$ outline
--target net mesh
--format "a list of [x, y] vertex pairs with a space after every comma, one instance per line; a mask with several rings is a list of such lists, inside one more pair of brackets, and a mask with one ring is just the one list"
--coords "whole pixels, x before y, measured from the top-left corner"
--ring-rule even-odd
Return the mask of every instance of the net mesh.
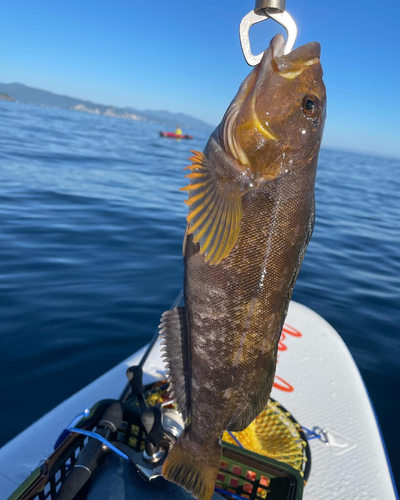
[[[297, 470], [303, 475], [302, 471], [304, 462], [306, 459], [304, 452], [307, 443], [302, 439], [299, 432], [300, 426], [293, 419], [290, 413], [284, 410], [276, 401], [270, 400], [263, 412], [244, 430], [240, 432], [232, 433], [244, 448], [254, 452], [288, 464]], [[234, 445], [239, 445], [227, 431], [223, 436], [223, 440]]]

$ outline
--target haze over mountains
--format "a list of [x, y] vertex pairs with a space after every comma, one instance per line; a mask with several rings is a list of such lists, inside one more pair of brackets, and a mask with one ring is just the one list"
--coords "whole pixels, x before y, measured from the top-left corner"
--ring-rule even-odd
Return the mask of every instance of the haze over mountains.
[[141, 121], [155, 122], [175, 128], [178, 125], [185, 129], [195, 129], [210, 132], [214, 127], [210, 124], [198, 119], [182, 113], [174, 113], [162, 110], [139, 110], [129, 107], [122, 108], [118, 107], [99, 104], [84, 100], [67, 96], [55, 94], [51, 92], [30, 87], [24, 85], [19, 83], [9, 83], [11, 84], [0, 83], [0, 93], [5, 93], [12, 97], [19, 103], [37, 105], [65, 109], [99, 115], [111, 116], [119, 118]]

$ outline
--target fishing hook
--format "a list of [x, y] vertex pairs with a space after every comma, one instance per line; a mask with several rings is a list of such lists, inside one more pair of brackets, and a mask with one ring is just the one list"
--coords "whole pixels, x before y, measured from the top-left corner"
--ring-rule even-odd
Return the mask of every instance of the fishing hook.
[[249, 37], [249, 29], [254, 25], [270, 18], [272, 19], [284, 27], [287, 33], [287, 40], [285, 46], [284, 55], [288, 54], [293, 49], [297, 36], [297, 27], [295, 21], [287, 11], [280, 12], [276, 9], [259, 9], [256, 11], [254, 10], [248, 13], [242, 20], [239, 28], [240, 40], [243, 54], [248, 65], [255, 66], [261, 62], [263, 56], [263, 52], [257, 55], [252, 55]]

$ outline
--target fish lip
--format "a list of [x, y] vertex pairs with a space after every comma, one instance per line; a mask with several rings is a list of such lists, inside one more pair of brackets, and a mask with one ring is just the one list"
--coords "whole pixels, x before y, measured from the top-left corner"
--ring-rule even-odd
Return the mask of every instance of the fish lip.
[[283, 35], [279, 33], [273, 37], [268, 48], [264, 52], [263, 57], [259, 65], [260, 69], [258, 73], [257, 78], [255, 85], [259, 84], [260, 80], [262, 82], [267, 76], [267, 74], [271, 67], [271, 63], [275, 62], [276, 60], [284, 55], [285, 45], [285, 41]]
[[275, 59], [284, 55], [284, 52], [286, 43], [284, 37], [280, 32], [279, 34], [275, 35], [271, 41], [270, 44], [273, 55]]
[[321, 54], [321, 45], [317, 42], [310, 42], [303, 45], [293, 50], [288, 54], [282, 57], [294, 63], [302, 63], [307, 66], [309, 65], [309, 61], [320, 58]]
[[285, 40], [283, 35], [279, 33], [273, 37], [268, 48], [264, 51], [264, 55], [259, 65], [260, 70], [259, 70], [255, 84], [255, 86], [265, 77], [271, 65], [276, 72], [284, 73], [298, 69], [303, 69], [319, 62], [321, 53], [321, 45], [317, 42], [310, 42], [292, 50], [292, 51], [285, 55]]
[[284, 76], [290, 74], [300, 73], [308, 67], [318, 63], [320, 61], [321, 47], [318, 42], [310, 42], [295, 49], [286, 55], [282, 54], [274, 58], [274, 69]]

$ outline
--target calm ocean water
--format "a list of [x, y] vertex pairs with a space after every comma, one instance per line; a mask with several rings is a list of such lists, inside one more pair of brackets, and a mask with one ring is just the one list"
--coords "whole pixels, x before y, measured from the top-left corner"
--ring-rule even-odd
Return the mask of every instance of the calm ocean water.
[[[181, 249], [186, 217], [185, 195], [178, 190], [184, 183], [182, 168], [188, 164], [189, 148], [202, 150], [208, 137], [192, 130], [196, 137], [191, 143], [158, 138], [159, 125], [120, 120], [40, 107], [0, 102], [0, 446], [60, 402], [131, 354], [151, 338], [163, 311], [167, 309], [181, 288], [183, 276]], [[379, 418], [395, 474], [400, 483], [400, 464], [398, 431], [400, 380], [399, 360], [400, 356], [400, 161], [322, 149], [317, 180], [317, 219], [315, 229], [294, 294], [294, 299], [314, 309], [336, 328], [350, 349], [363, 376]]]

